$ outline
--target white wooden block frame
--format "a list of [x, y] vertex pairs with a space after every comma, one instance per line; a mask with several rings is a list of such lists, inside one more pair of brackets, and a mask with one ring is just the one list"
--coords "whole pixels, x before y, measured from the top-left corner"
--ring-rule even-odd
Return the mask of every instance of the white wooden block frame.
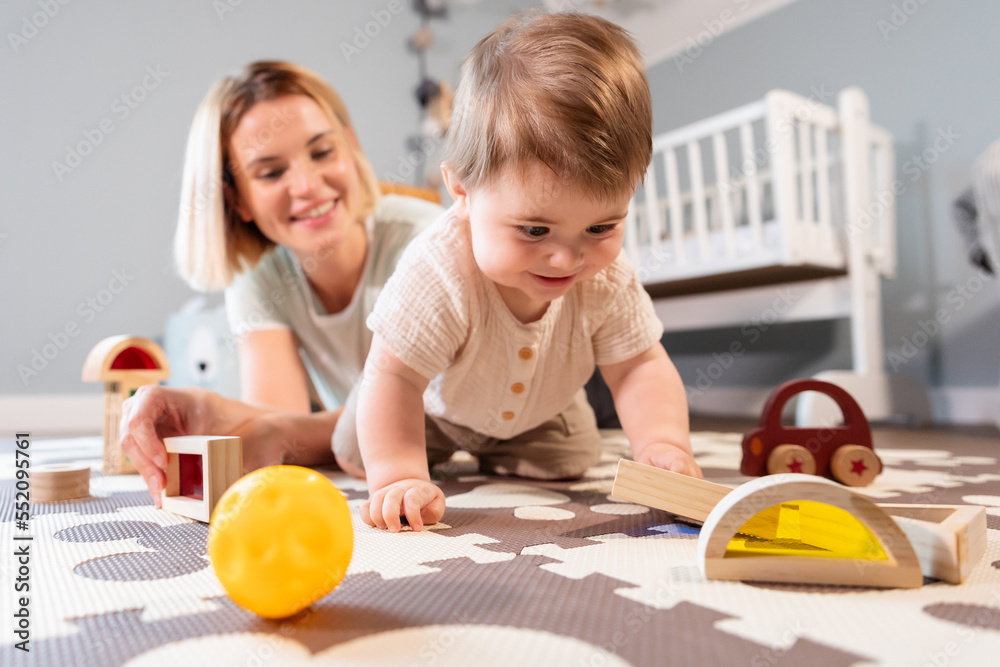
[[[166, 472], [166, 485], [161, 494], [161, 508], [198, 521], [208, 523], [214, 508], [225, 491], [243, 475], [241, 438], [224, 436], [198, 436], [169, 437], [163, 440], [168, 454], [168, 462]], [[181, 455], [201, 456], [202, 484], [202, 498], [181, 496]]]

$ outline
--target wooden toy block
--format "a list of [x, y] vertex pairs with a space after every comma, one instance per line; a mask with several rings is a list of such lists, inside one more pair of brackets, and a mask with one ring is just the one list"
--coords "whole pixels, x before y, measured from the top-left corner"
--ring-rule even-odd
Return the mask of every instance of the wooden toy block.
[[[746, 434], [742, 442], [743, 455], [741, 473], [754, 476], [792, 472], [830, 477], [848, 486], [867, 486], [882, 471], [882, 463], [874, 451], [869, 423], [857, 402], [843, 388], [828, 382], [809, 379], [786, 382], [772, 392], [763, 409], [759, 426]], [[781, 425], [782, 409], [787, 401], [795, 395], [807, 391], [814, 391], [827, 395], [837, 403], [844, 418], [843, 426], [817, 427], [792, 427]]]
[[137, 472], [121, 451], [120, 438], [120, 423], [122, 415], [122, 404], [141, 386], [166, 380], [169, 376], [169, 366], [165, 355], [161, 348], [149, 339], [131, 336], [113, 336], [101, 341], [91, 349], [83, 365], [82, 378], [84, 382], [105, 382], [103, 428], [104, 440], [103, 473], [108, 474], [127, 474]]
[[[829, 480], [801, 474], [785, 474], [751, 481], [738, 487], [721, 500], [705, 520], [699, 540], [699, 562], [702, 573], [708, 579], [765, 581], [769, 582], [901, 588], [916, 588], [923, 584], [923, 576], [917, 555], [902, 529], [871, 500]], [[743, 527], [765, 509], [779, 506], [780, 519], [771, 536], [765, 538], [748, 536]]]
[[663, 510], [687, 519], [703, 523], [711, 511], [726, 495], [732, 491], [732, 487], [676, 473], [626, 459], [620, 459], [612, 493], [615, 497]]
[[[950, 583], [962, 583], [986, 550], [986, 521], [985, 508], [971, 505], [928, 505], [876, 504], [878, 508], [890, 517], [905, 535], [915, 552], [924, 575]], [[704, 523], [719, 503], [735, 491], [729, 486], [698, 479], [623, 459], [620, 463], [612, 492], [612, 496], [664, 510], [689, 520]], [[781, 509], [788, 509], [777, 498], [756, 497], [774, 501], [757, 508], [756, 518], [741, 525], [740, 529], [749, 536], [764, 539], [776, 539]], [[822, 539], [842, 539], [850, 532], [835, 520], [813, 513], [808, 516], [814, 529], [826, 532], [806, 537], [807, 542]], [[777, 486], [785, 476], [756, 479], [765, 486]], [[851, 492], [854, 497], [864, 498], [858, 494]]]
[[888, 513], [908, 537], [916, 552], [925, 575], [949, 583], [961, 583], [966, 579], [972, 568], [986, 550], [987, 526], [985, 507], [972, 505], [912, 505], [879, 503], [879, 507]]
[[52, 502], [86, 497], [90, 495], [89, 490], [90, 470], [89, 466], [69, 464], [47, 464], [32, 467], [30, 471], [30, 497], [32, 502]]
[[180, 436], [163, 439], [169, 458], [166, 471], [166, 485], [161, 494], [161, 508], [206, 523], [210, 521], [212, 511], [224, 492], [243, 475], [241, 438], [237, 437], [213, 436]]

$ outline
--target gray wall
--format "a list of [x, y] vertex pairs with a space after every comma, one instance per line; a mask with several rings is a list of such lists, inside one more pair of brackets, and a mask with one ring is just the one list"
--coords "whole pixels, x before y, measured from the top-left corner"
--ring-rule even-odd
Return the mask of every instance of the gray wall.
[[[171, 245], [177, 210], [184, 144], [193, 111], [214, 80], [253, 59], [282, 58], [310, 67], [328, 79], [348, 102], [359, 136], [380, 177], [398, 173], [399, 160], [409, 154], [404, 138], [417, 129], [417, 107], [412, 92], [417, 84], [417, 61], [405, 43], [420, 23], [408, 0], [281, 2], [277, 0], [106, 0], [91, 3], [61, 0], [4, 1], [0, 13], [5, 41], [0, 47], [0, 141], [0, 282], [3, 292], [2, 364], [0, 368], [0, 395], [99, 392], [101, 388], [80, 383], [81, 364], [92, 345], [106, 336], [124, 333], [160, 338], [167, 316], [193, 295], [172, 269]], [[437, 39], [429, 54], [429, 74], [456, 80], [459, 60], [470, 47], [512, 11], [530, 3], [507, 0], [465, 5], [456, 2], [448, 19], [432, 22]], [[387, 23], [348, 63], [341, 46], [372, 22], [374, 11]], [[66, 173], [52, 165], [67, 162], [67, 147], [89, 139], [98, 144]], [[30, 368], [35, 351], [55, 358], [34, 358], [41, 371], [23, 382], [18, 365]], [[120, 98], [136, 90], [131, 108]], [[387, 12], [394, 5], [403, 8], [397, 15]]]
[[[895, 136], [898, 176], [908, 186], [898, 200], [899, 236], [899, 277], [884, 284], [886, 351], [898, 353], [935, 311], [944, 308], [949, 320], [912, 361], [897, 367], [938, 387], [995, 387], [1000, 370], [999, 317], [996, 282], [982, 280], [966, 260], [966, 250], [950, 217], [950, 202], [967, 184], [970, 164], [988, 144], [1000, 137], [1000, 76], [996, 65], [1000, 62], [1000, 4], [992, 0], [929, 2], [914, 0], [800, 0], [709, 42], [690, 62], [669, 59], [650, 68], [649, 78], [654, 100], [654, 130], [662, 132], [762, 97], [768, 89], [783, 88], [806, 95], [858, 85], [868, 93], [873, 120]], [[769, 387], [779, 382], [829, 368], [850, 367], [850, 333], [845, 321], [789, 325], [767, 331], [715, 385]], [[691, 383], [713, 362], [712, 354], [743, 338], [737, 328], [667, 336], [665, 341], [686, 382]], [[937, 156], [927, 170], [913, 169], [940, 132], [950, 128], [959, 137]], [[954, 290], [968, 287], [968, 299]]]

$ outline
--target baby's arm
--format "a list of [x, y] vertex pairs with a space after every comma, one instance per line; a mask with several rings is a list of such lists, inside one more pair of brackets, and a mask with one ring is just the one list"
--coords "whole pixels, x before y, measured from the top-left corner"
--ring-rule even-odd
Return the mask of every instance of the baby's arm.
[[700, 478], [703, 474], [693, 457], [690, 442], [687, 403], [683, 385], [678, 373], [661, 344], [657, 342], [647, 350], [624, 362], [603, 365], [599, 368], [612, 393], [619, 418], [630, 442], [633, 457], [636, 461]]
[[436, 523], [444, 514], [444, 496], [440, 489], [430, 481], [424, 431], [424, 409], [422, 395], [429, 381], [401, 361], [387, 348], [379, 335], [375, 333], [367, 361], [358, 399], [357, 425], [359, 445], [364, 463], [370, 498], [361, 508], [361, 518], [370, 525], [395, 532], [401, 529], [401, 515], [405, 516], [412, 529], [418, 531], [425, 525]]

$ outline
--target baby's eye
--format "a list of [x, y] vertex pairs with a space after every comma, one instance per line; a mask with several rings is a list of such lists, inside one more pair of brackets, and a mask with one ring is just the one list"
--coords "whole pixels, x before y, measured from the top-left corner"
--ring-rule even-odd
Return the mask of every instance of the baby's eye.
[[587, 228], [588, 233], [597, 236], [602, 236], [607, 234], [614, 230], [616, 226], [615, 224], [601, 224], [597, 225], [594, 225]]
[[549, 232], [549, 228], [541, 226], [522, 226], [518, 228], [521, 233], [533, 238], [540, 238], [544, 236]]
[[321, 160], [333, 154], [334, 150], [331, 148], [317, 151], [313, 153], [313, 159], [317, 160]]

